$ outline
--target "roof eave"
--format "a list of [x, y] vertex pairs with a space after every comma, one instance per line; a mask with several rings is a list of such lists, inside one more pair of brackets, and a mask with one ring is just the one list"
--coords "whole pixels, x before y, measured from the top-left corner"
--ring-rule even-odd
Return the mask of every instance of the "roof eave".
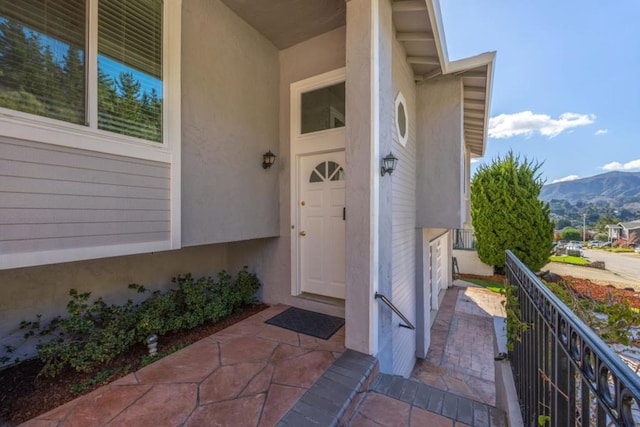
[[487, 133], [491, 95], [493, 82], [493, 68], [496, 52], [494, 51], [450, 62], [448, 58], [448, 53], [440, 5], [439, 0], [425, 0], [433, 33], [442, 72], [443, 75], [455, 73], [459, 73], [479, 67], [486, 66], [487, 80], [485, 93], [484, 112], [484, 129], [482, 139], [481, 149], [472, 151], [473, 157], [483, 157], [486, 147]]

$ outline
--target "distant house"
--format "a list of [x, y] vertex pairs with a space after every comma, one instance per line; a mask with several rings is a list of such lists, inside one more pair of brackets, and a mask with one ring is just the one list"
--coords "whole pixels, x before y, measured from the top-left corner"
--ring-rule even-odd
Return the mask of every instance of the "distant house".
[[631, 239], [636, 239], [640, 238], [640, 220], [633, 220], [635, 221], [623, 222], [616, 224], [610, 224], [605, 226], [608, 232], [608, 240], [611, 241], [621, 239], [625, 241], [629, 241]]
[[[417, 357], [424, 357], [429, 344], [432, 311], [437, 310], [443, 290], [451, 285], [452, 229], [460, 228], [468, 218], [470, 161], [485, 151], [494, 52], [454, 61], [448, 59], [438, 1], [351, 1], [143, 0], [113, 1], [63, 0], [52, 2], [0, 2], [0, 31], [22, 44], [29, 33], [31, 50], [16, 49], [22, 56], [0, 70], [0, 264], [0, 350], [22, 336], [17, 324], [41, 313], [45, 319], [64, 312], [70, 288], [92, 292], [110, 302], [125, 301], [131, 294], [126, 285], [135, 282], [151, 289], [166, 288], [172, 276], [187, 272], [200, 276], [247, 266], [262, 279], [261, 301], [291, 305], [346, 318], [346, 347], [379, 357], [381, 371], [408, 376]], [[374, 296], [382, 292], [416, 325], [416, 330], [401, 328], [395, 315]], [[392, 152], [398, 162], [393, 171], [383, 167]], [[263, 162], [271, 151], [278, 157]]]

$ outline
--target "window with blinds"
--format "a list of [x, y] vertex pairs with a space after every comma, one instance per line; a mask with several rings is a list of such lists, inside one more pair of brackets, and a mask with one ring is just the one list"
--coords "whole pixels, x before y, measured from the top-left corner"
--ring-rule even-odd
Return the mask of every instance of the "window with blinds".
[[[89, 0], [0, 0], [0, 107], [55, 119], [156, 142], [163, 141], [163, 45], [163, 0], [97, 0], [97, 17], [88, 16]], [[97, 28], [88, 28], [88, 22], [97, 22]], [[90, 96], [92, 87], [97, 89], [97, 95]], [[86, 70], [96, 70], [98, 75], [90, 75]]]

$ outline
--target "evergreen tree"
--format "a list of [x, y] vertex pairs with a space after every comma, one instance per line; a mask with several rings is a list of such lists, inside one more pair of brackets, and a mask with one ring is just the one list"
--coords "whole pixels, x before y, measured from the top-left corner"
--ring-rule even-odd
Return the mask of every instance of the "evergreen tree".
[[471, 186], [471, 215], [477, 243], [476, 249], [480, 260], [499, 269], [503, 269], [505, 265], [505, 250], [509, 249], [530, 269], [535, 272], [541, 269], [548, 261], [552, 246], [553, 232], [553, 224], [549, 217], [550, 211], [549, 204], [537, 200], [543, 184], [538, 173], [541, 164], [531, 162], [509, 152], [505, 157], [494, 159], [490, 165], [482, 165], [475, 174]]
[[85, 72], [83, 60], [84, 53], [72, 45], [70, 45], [64, 59], [63, 72], [64, 76], [62, 80], [62, 96], [72, 115], [69, 120], [78, 123], [84, 123], [85, 99]]

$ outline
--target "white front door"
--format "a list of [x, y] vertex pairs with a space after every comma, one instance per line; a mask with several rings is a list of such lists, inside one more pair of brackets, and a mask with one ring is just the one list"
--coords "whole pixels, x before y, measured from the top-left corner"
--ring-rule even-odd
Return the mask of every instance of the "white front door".
[[297, 201], [299, 217], [298, 247], [300, 252], [300, 287], [302, 292], [323, 295], [341, 299], [345, 299], [345, 224], [346, 220], [345, 203], [345, 154], [342, 150], [326, 153], [303, 155], [299, 157], [299, 197]]

